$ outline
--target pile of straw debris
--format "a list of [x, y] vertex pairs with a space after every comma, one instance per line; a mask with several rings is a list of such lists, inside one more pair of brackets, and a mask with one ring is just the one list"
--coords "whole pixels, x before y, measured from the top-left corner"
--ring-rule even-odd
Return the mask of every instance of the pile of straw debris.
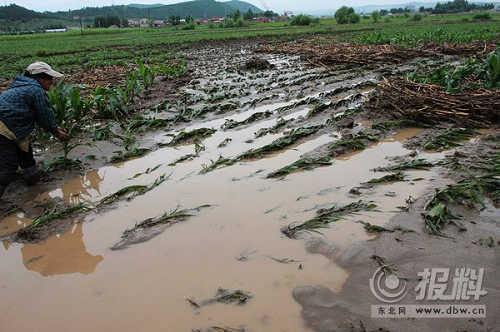
[[446, 92], [443, 87], [436, 85], [416, 83], [403, 78], [390, 78], [383, 81], [378, 86], [374, 95], [365, 105], [365, 110], [384, 116], [389, 115], [394, 118], [406, 118], [426, 123], [434, 124], [442, 122], [449, 122], [470, 127], [489, 127], [500, 124], [500, 91], [495, 91], [483, 89], [470, 90], [465, 93], [453, 94]]
[[342, 65], [348, 65], [355, 66], [373, 64], [377, 64], [400, 63], [417, 57], [428, 56], [432, 56], [431, 52], [425, 50], [415, 49], [394, 45], [367, 45], [347, 43], [339, 43], [326, 39], [316, 38], [311, 40], [299, 41], [291, 43], [270, 44], [262, 46], [256, 51], [266, 53], [283, 53], [287, 54], [300, 55], [301, 59], [315, 65], [327, 66]]

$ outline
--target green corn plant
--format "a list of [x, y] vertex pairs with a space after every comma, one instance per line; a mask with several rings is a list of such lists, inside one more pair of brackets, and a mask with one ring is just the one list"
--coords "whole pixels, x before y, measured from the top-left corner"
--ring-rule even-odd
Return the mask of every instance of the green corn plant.
[[181, 61], [176, 63], [172, 61], [171, 61], [167, 63], [162, 63], [158, 66], [157, 71], [164, 75], [168, 77], [178, 77], [184, 75], [187, 70], [186, 60], [185, 59], [181, 59]]
[[[83, 130], [85, 122], [85, 118], [88, 114], [90, 105], [88, 100], [81, 97], [81, 86], [66, 85], [62, 82], [50, 89], [47, 94], [54, 109], [54, 115], [56, 123], [59, 127], [65, 130], [70, 137], [74, 137], [80, 133]], [[64, 155], [60, 161], [62, 165], [67, 164], [75, 164], [68, 157], [69, 153], [78, 146], [83, 145], [79, 142], [72, 139], [63, 142], [63, 151]]]
[[499, 88], [500, 78], [500, 47], [497, 47], [497, 49], [489, 54], [485, 61], [486, 83], [487, 88], [495, 88], [495, 89]]
[[141, 79], [145, 89], [148, 89], [152, 84], [154, 80], [155, 76], [155, 72], [153, 68], [147, 65], [143, 62], [139, 60], [137, 62], [137, 71], [139, 75], [140, 79]]
[[95, 90], [91, 93], [92, 99], [92, 103], [97, 112], [97, 116], [103, 118], [111, 118], [120, 121], [127, 117], [128, 113], [129, 113], [127, 104], [128, 104], [129, 97], [126, 89], [118, 88], [120, 87], [109, 88], [97, 86]]
[[126, 79], [125, 88], [127, 93], [128, 99], [127, 101], [130, 102], [133, 98], [135, 96], [139, 93], [143, 92], [144, 90], [143, 86], [140, 83], [138, 70], [134, 70], [129, 72]]

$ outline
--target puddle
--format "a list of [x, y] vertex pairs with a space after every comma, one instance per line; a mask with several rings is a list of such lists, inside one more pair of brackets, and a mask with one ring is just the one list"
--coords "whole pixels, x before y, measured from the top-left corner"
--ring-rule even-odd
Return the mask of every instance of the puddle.
[[[88, 222], [76, 224], [71, 231], [51, 238], [39, 244], [10, 247], [0, 252], [4, 268], [0, 274], [2, 292], [9, 306], [0, 305], [8, 326], [33, 327], [25, 316], [36, 313], [44, 322], [44, 330], [62, 330], [72, 321], [79, 321], [73, 331], [101, 330], [110, 328], [131, 331], [139, 329], [155, 330], [168, 326], [169, 330], [180, 331], [213, 325], [234, 326], [246, 325], [250, 330], [308, 331], [302, 326], [299, 307], [291, 298], [291, 291], [298, 285], [322, 284], [338, 292], [349, 274], [323, 256], [307, 253], [303, 240], [291, 240], [281, 235], [280, 228], [290, 223], [304, 221], [313, 216], [315, 205], [343, 204], [360, 199], [348, 195], [350, 187], [376, 176], [368, 169], [389, 163], [384, 157], [409, 153], [400, 142], [418, 132], [412, 128], [399, 132], [393, 137], [348, 157], [336, 159], [332, 166], [293, 174], [283, 181], [263, 179], [266, 173], [293, 161], [302, 154], [331, 140], [326, 134], [267, 158], [243, 163], [205, 175], [195, 174], [180, 182], [174, 181], [199, 168], [199, 159], [174, 167], [173, 179], [151, 192], [108, 212], [86, 217]], [[431, 171], [409, 172], [409, 178], [423, 177], [427, 179], [408, 186], [407, 182], [380, 185], [361, 199], [374, 201], [382, 212], [361, 213], [333, 224], [322, 232], [325, 239], [340, 250], [356, 242], [373, 238], [356, 221], [361, 220], [375, 224], [385, 224], [409, 195], [418, 195], [428, 184], [433, 175]], [[125, 178], [158, 162], [173, 159], [170, 148], [126, 163], [120, 168], [108, 167], [71, 181], [63, 187], [65, 193], [81, 191], [78, 197], [106, 195], [111, 187], [122, 187]], [[180, 206], [187, 208], [209, 203], [217, 206], [185, 222], [175, 225], [150, 241], [121, 251], [109, 251], [110, 247], [120, 238], [122, 232], [144, 218], [156, 216]], [[219, 304], [202, 308], [200, 314], [195, 314], [185, 298], [203, 299], [212, 297], [219, 287], [245, 290], [255, 295], [246, 306], [237, 307]], [[301, 263], [279, 264], [268, 257], [295, 259]], [[244, 263], [235, 259], [245, 252], [255, 251]], [[65, 297], [52, 297], [49, 306], [45, 305], [47, 295], [55, 293], [65, 294]], [[28, 291], [34, 287], [43, 287], [34, 297]], [[396, 192], [396, 197], [384, 196], [387, 191]], [[81, 321], [81, 315], [94, 319]], [[78, 305], [71, 304], [71, 299], [78, 299]], [[435, 154], [421, 157], [437, 158]], [[143, 177], [155, 178], [154, 173]], [[232, 181], [244, 177], [244, 181]]]
[[[0, 287], [2, 296], [0, 330], [64, 331], [71, 325], [71, 331], [106, 330], [132, 331], [143, 330], [189, 331], [194, 328], [217, 326], [245, 327], [252, 331], [308, 331], [303, 325], [299, 305], [291, 298], [292, 291], [296, 286], [321, 284], [338, 293], [349, 274], [325, 256], [307, 253], [304, 240], [291, 240], [281, 233], [280, 228], [294, 222], [302, 222], [314, 216], [316, 207], [350, 203], [362, 199], [376, 203], [380, 211], [360, 214], [332, 224], [319, 235], [339, 251], [357, 242], [374, 238], [356, 221], [360, 220], [381, 225], [387, 222], [409, 195], [418, 196], [436, 176], [433, 171], [408, 171], [408, 178], [424, 177], [413, 185], [404, 182], [380, 185], [355, 197], [349, 193], [349, 189], [384, 173], [374, 173], [369, 169], [388, 164], [387, 156], [399, 156], [411, 152], [403, 147], [402, 141], [419, 133], [418, 129], [401, 130], [394, 136], [360, 151], [336, 158], [331, 166], [291, 174], [283, 180], [265, 179], [267, 174], [295, 161], [302, 155], [332, 140], [331, 133], [306, 138], [287, 148], [260, 159], [241, 162], [200, 176], [201, 166], [220, 157], [233, 157], [252, 148], [262, 147], [284, 134], [269, 134], [256, 139], [254, 133], [260, 129], [276, 125], [276, 118], [268, 118], [228, 132], [220, 130], [202, 142], [206, 149], [195, 158], [172, 167], [168, 164], [194, 151], [193, 145], [162, 148], [139, 158], [93, 171], [69, 181], [56, 190], [41, 196], [58, 197], [70, 203], [93, 202], [128, 185], [150, 184], [162, 174], [171, 174], [171, 178], [155, 189], [130, 201], [118, 203], [116, 208], [99, 211], [80, 218], [70, 231], [56, 235], [41, 243], [21, 245], [4, 242], [0, 252]], [[116, 251], [110, 250], [124, 232], [143, 220], [180, 208], [192, 208], [209, 203], [214, 206], [185, 221], [173, 225], [151, 240]], [[197, 315], [185, 298], [201, 300], [213, 297], [219, 287], [248, 291], [254, 296], [244, 307], [219, 304], [203, 307]], [[299, 84], [287, 94], [291, 101], [281, 102], [270, 101], [240, 113], [189, 125], [185, 130], [207, 127], [220, 128], [227, 118], [242, 121], [254, 113], [291, 105], [300, 99], [294, 97], [303, 92]], [[302, 105], [284, 113], [286, 119], [306, 115], [311, 106]], [[14, 216], [0, 223], [9, 230], [25, 226], [19, 217]], [[311, 83], [322, 86], [311, 97], [330, 90], [337, 82], [324, 85], [320, 81]], [[160, 164], [159, 169], [136, 178], [132, 176]], [[422, 159], [436, 160], [441, 154], [421, 154]], [[299, 262], [282, 264], [270, 258], [291, 259]], [[226, 138], [233, 139], [225, 148], [218, 148], [218, 144]], [[236, 259], [246, 252], [253, 252], [245, 262]], [[152, 134], [154, 140], [165, 139], [165, 132]], [[385, 196], [386, 192], [394, 192], [394, 197]], [[294, 75], [284, 74], [289, 80]]]

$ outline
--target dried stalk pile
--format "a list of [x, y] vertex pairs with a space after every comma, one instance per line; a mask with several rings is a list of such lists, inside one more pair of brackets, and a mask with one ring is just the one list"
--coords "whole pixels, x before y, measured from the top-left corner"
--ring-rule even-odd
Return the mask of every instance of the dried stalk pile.
[[444, 91], [442, 86], [417, 83], [401, 78], [386, 79], [378, 85], [375, 95], [365, 105], [366, 110], [377, 114], [390, 115], [395, 118], [406, 118], [422, 122], [433, 124], [441, 122], [448, 122], [471, 127], [487, 127], [500, 124], [500, 91], [494, 91], [482, 89], [472, 90], [458, 94], [451, 94]]
[[93, 90], [98, 86], [124, 86], [127, 74], [127, 73], [135, 67], [132, 65], [111, 65], [109, 66], [91, 68], [84, 71], [80, 71], [68, 74], [65, 79], [66, 82], [71, 82], [75, 84], [82, 84]]
[[423, 50], [449, 55], [474, 55], [478, 57], [481, 57], [495, 50], [497, 47], [495, 43], [489, 42], [484, 41], [485, 42], [459, 43], [453, 43], [431, 44], [427, 44], [421, 47]]
[[256, 51], [266, 53], [282, 53], [300, 55], [301, 59], [315, 65], [327, 66], [342, 65], [351, 65], [355, 66], [371, 64], [376, 64], [399, 63], [418, 57], [432, 55], [429, 51], [393, 45], [366, 45], [347, 43], [337, 43], [330, 40], [316, 38], [312, 40], [300, 41], [292, 43], [282, 43], [275, 45], [270, 44], [262, 46]]

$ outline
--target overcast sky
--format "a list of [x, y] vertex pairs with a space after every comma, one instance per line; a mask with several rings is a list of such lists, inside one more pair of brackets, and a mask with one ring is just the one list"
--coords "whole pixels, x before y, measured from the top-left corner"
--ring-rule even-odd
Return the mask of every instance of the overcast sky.
[[[266, 6], [270, 9], [280, 13], [286, 10], [291, 10], [295, 12], [320, 10], [325, 9], [337, 8], [343, 5], [356, 6], [378, 4], [398, 4], [410, 2], [409, 0], [361, 0], [347, 1], [307, 0], [246, 0], [251, 3], [262, 9]], [[83, 7], [96, 7], [134, 3], [150, 4], [154, 3], [169, 4], [184, 2], [177, 0], [99, 0], [41, 0], [0, 0], [0, 4], [5, 5], [12, 3], [37, 11], [55, 11], [73, 9], [79, 9]], [[421, 2], [429, 1], [425, 0]]]

